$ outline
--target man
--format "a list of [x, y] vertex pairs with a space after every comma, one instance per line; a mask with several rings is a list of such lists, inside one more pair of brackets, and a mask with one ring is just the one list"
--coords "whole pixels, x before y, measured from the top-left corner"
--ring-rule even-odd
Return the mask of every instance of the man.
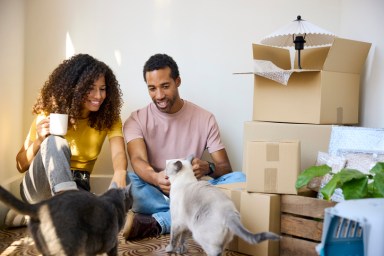
[[[220, 138], [219, 128], [213, 115], [200, 107], [186, 100], [180, 98], [178, 89], [181, 83], [177, 64], [171, 57], [165, 54], [157, 54], [150, 57], [143, 67], [143, 75], [148, 87], [149, 94], [153, 102], [143, 108], [133, 112], [124, 124], [123, 130], [127, 145], [127, 149], [134, 172], [129, 172], [129, 177], [132, 183], [132, 192], [134, 200], [132, 211], [129, 212], [123, 234], [127, 240], [170, 233], [171, 220], [169, 209], [169, 199], [170, 183], [164, 172], [166, 159], [185, 158], [191, 154], [195, 156], [192, 163], [195, 176], [199, 179], [205, 176], [211, 176], [211, 184], [219, 184], [246, 181], [243, 172], [233, 172], [224, 146]], [[209, 162], [201, 159], [205, 150], [209, 152], [213, 162]]]

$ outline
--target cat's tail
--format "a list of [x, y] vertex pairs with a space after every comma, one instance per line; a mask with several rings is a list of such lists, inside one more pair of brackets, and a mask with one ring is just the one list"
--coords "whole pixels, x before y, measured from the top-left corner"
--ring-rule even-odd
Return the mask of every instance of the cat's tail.
[[20, 200], [7, 190], [0, 186], [0, 200], [8, 206], [13, 209], [17, 212], [24, 215], [28, 215], [32, 217], [35, 217], [37, 213], [36, 205], [26, 203]]
[[272, 232], [262, 232], [254, 234], [244, 227], [240, 220], [240, 217], [238, 212], [233, 212], [227, 215], [227, 225], [230, 230], [239, 237], [245, 241], [251, 244], [256, 244], [262, 242], [266, 240], [278, 240], [282, 237]]

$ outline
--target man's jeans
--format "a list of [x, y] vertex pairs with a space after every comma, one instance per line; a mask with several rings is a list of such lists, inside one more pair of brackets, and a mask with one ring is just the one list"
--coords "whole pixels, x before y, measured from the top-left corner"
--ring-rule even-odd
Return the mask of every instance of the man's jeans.
[[[162, 229], [161, 234], [166, 234], [170, 233], [171, 223], [170, 211], [169, 204], [169, 198], [162, 193], [160, 189], [144, 181], [138, 176], [134, 172], [129, 172], [128, 174], [127, 185], [131, 180], [132, 184], [131, 190], [132, 189], [133, 202], [132, 211], [134, 212], [148, 215], [152, 215], [160, 225]], [[214, 185], [225, 184], [239, 182], [245, 182], [246, 179], [244, 173], [237, 171], [222, 176], [216, 179], [209, 180], [210, 183]]]
[[67, 190], [78, 190], [76, 184], [73, 180], [70, 164], [70, 160], [71, 154], [69, 146], [65, 138], [59, 136], [49, 135], [42, 143], [38, 152], [34, 158], [28, 170], [25, 175], [21, 184], [21, 197], [30, 203], [35, 203], [51, 197], [56, 193]]

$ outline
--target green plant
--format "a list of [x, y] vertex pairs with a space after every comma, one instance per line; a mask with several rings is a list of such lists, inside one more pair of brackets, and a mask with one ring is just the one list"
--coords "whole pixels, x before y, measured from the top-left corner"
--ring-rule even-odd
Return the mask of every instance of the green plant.
[[384, 197], [384, 162], [379, 162], [369, 171], [368, 175], [358, 170], [346, 168], [337, 173], [332, 173], [332, 168], [326, 165], [313, 166], [303, 171], [298, 177], [296, 184], [296, 189], [299, 189], [305, 186], [315, 177], [321, 177], [329, 173], [333, 176], [328, 183], [320, 190], [325, 200], [330, 200], [336, 188], [341, 188], [345, 199], [375, 198]]

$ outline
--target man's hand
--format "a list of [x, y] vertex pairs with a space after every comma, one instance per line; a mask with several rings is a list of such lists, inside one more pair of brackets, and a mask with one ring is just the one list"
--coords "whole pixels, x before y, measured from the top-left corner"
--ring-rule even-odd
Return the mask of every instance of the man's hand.
[[194, 173], [194, 174], [197, 179], [200, 179], [208, 174], [210, 170], [209, 169], [209, 164], [207, 161], [196, 158], [195, 157], [192, 161], [192, 166]]
[[158, 173], [157, 174], [157, 186], [161, 189], [164, 194], [169, 195], [170, 191], [171, 184], [166, 175], [165, 170]]

